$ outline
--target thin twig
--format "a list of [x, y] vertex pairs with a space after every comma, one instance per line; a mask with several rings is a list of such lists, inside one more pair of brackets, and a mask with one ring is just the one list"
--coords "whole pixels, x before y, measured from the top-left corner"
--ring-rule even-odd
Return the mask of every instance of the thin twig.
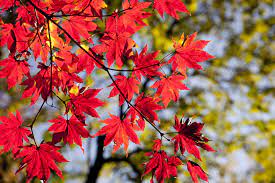
[[170, 139], [163, 135], [165, 134], [157, 128], [154, 123], [149, 120], [139, 109], [130, 102], [121, 90], [115, 81], [109, 70], [106, 70], [107, 73], [114, 84], [120, 93], [120, 94], [128, 104], [132, 107], [147, 121], [161, 136], [162, 138], [163, 136], [166, 140], [170, 141]]
[[38, 111], [35, 116], [30, 126], [30, 127], [33, 137], [34, 142], [36, 146], [37, 146], [37, 145], [34, 135], [33, 130], [33, 126], [37, 119], [39, 114], [40, 114], [41, 111], [46, 101], [47, 100], [44, 100]]

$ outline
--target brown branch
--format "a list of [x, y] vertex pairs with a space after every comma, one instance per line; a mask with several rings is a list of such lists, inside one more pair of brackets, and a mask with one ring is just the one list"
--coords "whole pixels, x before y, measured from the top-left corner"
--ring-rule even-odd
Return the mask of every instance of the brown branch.
[[28, 127], [30, 127], [34, 142], [36, 146], [37, 146], [37, 145], [34, 134], [33, 130], [33, 126], [37, 119], [46, 101], [47, 100], [44, 100], [38, 111], [35, 116], [30, 126]]

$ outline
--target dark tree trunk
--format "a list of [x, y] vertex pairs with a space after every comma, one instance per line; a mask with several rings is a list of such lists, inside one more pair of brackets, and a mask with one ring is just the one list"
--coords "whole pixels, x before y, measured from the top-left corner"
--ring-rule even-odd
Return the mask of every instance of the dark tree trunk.
[[99, 175], [100, 171], [101, 170], [104, 163], [103, 152], [104, 142], [105, 136], [99, 136], [97, 139], [97, 145], [98, 149], [97, 150], [96, 159], [93, 165], [91, 166], [90, 166], [88, 175], [87, 176], [86, 183], [96, 183], [97, 180]]

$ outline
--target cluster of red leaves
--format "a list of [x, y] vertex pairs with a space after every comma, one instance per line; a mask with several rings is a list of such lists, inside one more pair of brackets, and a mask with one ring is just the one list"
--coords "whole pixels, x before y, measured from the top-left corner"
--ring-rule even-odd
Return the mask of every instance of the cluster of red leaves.
[[[195, 155], [194, 156], [201, 161], [199, 149], [196, 147], [200, 147], [205, 150], [214, 152], [215, 150], [210, 146], [207, 143], [209, 140], [201, 134], [200, 130], [201, 131], [203, 127], [203, 123], [192, 122], [188, 117], [184, 123], [183, 120], [184, 119], [178, 120], [177, 116], [175, 116], [175, 122], [174, 129], [176, 130], [175, 135], [172, 139], [174, 146], [174, 155], [177, 155], [178, 148], [180, 148], [182, 156], [186, 149], [188, 153]], [[145, 175], [152, 171], [152, 173], [156, 178], [158, 182], [164, 182], [164, 180], [169, 178], [176, 177], [177, 175], [176, 167], [184, 164], [177, 156], [168, 157], [165, 151], [161, 150], [162, 142], [163, 140], [159, 139], [154, 141], [153, 152], [152, 152], [146, 154], [152, 158], [148, 161], [150, 162], [145, 163], [145, 171], [143, 175]], [[194, 162], [186, 159], [187, 163], [187, 167], [194, 182], [197, 183], [198, 181], [198, 177], [208, 182], [208, 177], [206, 173], [202, 170], [200, 166]], [[151, 182], [154, 182], [152, 176]]]
[[[180, 96], [180, 91], [189, 89], [182, 83], [186, 78], [186, 68], [203, 69], [197, 62], [203, 62], [214, 57], [203, 50], [209, 41], [201, 40], [195, 40], [197, 33], [186, 37], [182, 36], [179, 42], [174, 42], [174, 52], [170, 58], [157, 60], [160, 51], [148, 52], [146, 44], [139, 53], [135, 48], [136, 44], [132, 37], [135, 33], [147, 25], [144, 20], [153, 15], [152, 9], [156, 9], [162, 18], [165, 13], [179, 20], [179, 12], [190, 14], [181, 0], [156, 0], [152, 2], [133, 0], [127, 0], [123, 1], [121, 10], [116, 10], [110, 14], [103, 15], [102, 10], [108, 7], [103, 0], [83, 0], [79, 1], [63, 0], [54, 0], [42, 1], [38, 0], [12, 1], [0, 1], [0, 47], [6, 46], [9, 51], [8, 57], [0, 61], [0, 78], [7, 78], [8, 90], [18, 85], [23, 86], [22, 98], [31, 98], [30, 105], [38, 104], [42, 99], [42, 104], [34, 119], [31, 123], [24, 123], [18, 111], [15, 117], [11, 112], [8, 117], [0, 117], [0, 144], [3, 148], [0, 153], [11, 151], [14, 157], [21, 160], [18, 172], [26, 167], [28, 183], [35, 177], [45, 181], [49, 179], [51, 170], [62, 178], [62, 173], [55, 163], [68, 162], [58, 151], [65, 144], [77, 144], [84, 151], [81, 139], [105, 135], [104, 146], [114, 142], [114, 153], [123, 145], [127, 155], [129, 141], [140, 144], [136, 131], [144, 131], [146, 120], [162, 138], [154, 142], [153, 152], [145, 154], [151, 158], [145, 165], [145, 175], [151, 172], [158, 182], [163, 182], [167, 179], [177, 176], [177, 167], [184, 164], [180, 157], [186, 151], [201, 160], [198, 146], [208, 151], [215, 151], [207, 144], [208, 139], [202, 136], [201, 131], [204, 124], [183, 122], [175, 118], [175, 136], [167, 135], [159, 129], [156, 122], [160, 122], [157, 111], [167, 108], [171, 100], [177, 102]], [[105, 71], [112, 83], [105, 85], [111, 87], [109, 97], [119, 96], [119, 107], [126, 103], [128, 107], [121, 116], [110, 114], [110, 118], [101, 121], [106, 125], [93, 135], [85, 128], [87, 115], [96, 118], [101, 118], [95, 109], [102, 106], [107, 102], [96, 97], [102, 89], [91, 89], [87, 87], [78, 87], [85, 84], [80, 74], [84, 72], [89, 75], [96, 69]], [[65, 110], [63, 114], [54, 119], [47, 121], [52, 124], [48, 130], [52, 134], [52, 140], [38, 144], [33, 133], [33, 128], [39, 114], [44, 105], [49, 100], [54, 98], [64, 104]], [[186, 159], [188, 169], [194, 182], [198, 182], [197, 176], [207, 181], [207, 176], [201, 168], [195, 163]], [[170, 140], [174, 145], [174, 154], [171, 156], [161, 148], [163, 139]], [[146, 79], [155, 83], [149, 87], [151, 95], [142, 93], [141, 87]], [[10, 22], [3, 21], [8, 11], [13, 13], [16, 18]], [[163, 67], [172, 68], [171, 73], [168, 75], [162, 72]], [[97, 23], [104, 20], [105, 24], [104, 28], [99, 27]], [[97, 37], [100, 43], [94, 44], [93, 37]], [[31, 65], [30, 56], [34, 57], [34, 64]], [[113, 76], [111, 71], [120, 73]], [[77, 49], [73, 48], [72, 44], [76, 45]], [[179, 148], [181, 153], [177, 155]]]
[[[143, 176], [147, 174], [152, 171], [153, 176], [155, 176], [157, 181], [161, 183], [162, 183], [168, 178], [177, 177], [177, 166], [181, 165], [183, 164], [181, 160], [178, 157], [174, 156], [169, 157], [166, 153], [165, 151], [161, 151], [157, 152], [158, 151], [154, 152], [146, 153], [146, 156], [150, 156], [151, 157], [150, 161], [145, 164], [146, 165], [145, 170], [143, 174]], [[152, 183], [154, 182], [153, 177], [152, 178], [150, 182]]]

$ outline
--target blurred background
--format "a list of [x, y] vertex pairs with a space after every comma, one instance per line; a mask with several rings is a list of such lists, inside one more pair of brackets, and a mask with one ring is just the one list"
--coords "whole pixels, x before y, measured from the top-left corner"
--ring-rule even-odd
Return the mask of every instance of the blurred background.
[[[182, 92], [180, 101], [176, 103], [171, 102], [168, 109], [160, 113], [161, 121], [161, 128], [168, 129], [172, 126], [175, 113], [179, 116], [195, 116], [194, 120], [205, 122], [204, 134], [212, 140], [209, 144], [218, 151], [214, 153], [202, 152], [203, 161], [199, 163], [208, 174], [210, 183], [275, 183], [275, 177], [275, 53], [274, 33], [275, 29], [275, 3], [271, 0], [186, 0], [184, 1], [192, 16], [181, 14], [181, 19], [177, 21], [166, 15], [163, 20], [155, 11], [155, 16], [150, 17], [146, 22], [151, 25], [141, 30], [133, 37], [141, 49], [146, 43], [151, 50], [162, 50], [161, 58], [172, 49], [172, 39], [177, 40], [184, 31], [185, 35], [198, 31], [198, 39], [212, 40], [206, 48], [217, 59], [203, 63], [204, 71], [198, 72], [188, 71], [188, 78], [186, 84], [191, 90], [187, 92]], [[128, 159], [126, 159], [123, 150], [111, 155], [112, 146], [103, 148], [103, 137], [88, 140], [84, 141], [85, 151], [84, 155], [79, 147], [66, 147], [62, 149], [65, 157], [72, 162], [61, 165], [64, 173], [64, 181], [53, 176], [50, 182], [66, 182], [70, 183], [87, 182], [111, 183], [120, 182], [149, 182], [150, 177], [140, 178], [143, 170], [142, 163], [148, 160], [143, 156], [143, 151], [151, 149], [152, 140], [156, 138], [155, 133], [150, 128], [146, 128], [145, 132], [140, 135], [141, 146], [131, 146]], [[20, 87], [8, 91], [6, 81], [1, 78], [0, 83], [0, 115], [6, 115], [8, 110], [14, 112], [17, 108], [23, 114], [25, 121], [31, 120], [40, 105], [29, 107], [29, 100], [21, 100]], [[18, 162], [12, 159], [11, 154], [0, 155], [0, 183], [25, 182], [24, 174], [14, 174], [18, 166]], [[41, 138], [49, 139], [49, 134], [43, 132], [49, 127], [45, 122], [61, 113], [58, 109], [47, 106], [42, 112], [36, 125], [35, 134]], [[170, 182], [191, 182], [191, 178], [185, 168], [181, 168], [178, 173], [179, 178]], [[97, 88], [100, 81], [104, 81], [104, 76], [91, 84], [91, 78], [102, 73], [98, 72], [85, 77], [85, 82]], [[110, 110], [114, 110], [114, 105], [118, 105], [116, 100], [109, 100], [110, 104], [98, 112], [106, 116]], [[100, 127], [97, 119], [88, 118], [89, 127], [92, 133]], [[111, 11], [121, 6], [121, 1], [110, 1], [105, 1]], [[106, 98], [109, 91], [105, 91], [101, 96]], [[4, 48], [1, 57], [7, 55]]]

